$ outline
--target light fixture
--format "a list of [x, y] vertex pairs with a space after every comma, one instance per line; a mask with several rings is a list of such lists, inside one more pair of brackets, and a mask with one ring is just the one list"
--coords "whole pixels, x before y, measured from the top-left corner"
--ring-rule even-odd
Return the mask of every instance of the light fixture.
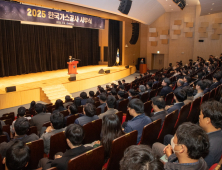
[[171, 10], [173, 10], [172, 8]]
[[214, 3], [211, 4], [214, 5]]
[[212, 8], [211, 10], [213, 10]]
[[67, 28], [73, 28], [73, 26], [66, 25], [52, 24], [37, 22], [33, 22], [25, 21], [21, 21], [21, 24], [33, 25], [44, 26], [58, 27]]
[[125, 46], [126, 47], [128, 47], [127, 43]]
[[157, 51], [158, 55], [160, 52], [161, 51]]
[[170, 4], [169, 6], [171, 6]]

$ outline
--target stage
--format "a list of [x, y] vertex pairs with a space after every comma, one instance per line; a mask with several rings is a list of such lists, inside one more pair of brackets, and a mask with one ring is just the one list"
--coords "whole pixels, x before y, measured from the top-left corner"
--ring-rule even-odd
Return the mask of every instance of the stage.
[[[77, 81], [68, 81], [69, 76], [66, 69], [36, 73], [6, 77], [0, 78], [0, 109], [3, 109], [25, 104], [29, 103], [33, 100], [38, 101], [43, 101], [47, 103], [53, 102], [58, 98], [56, 97], [62, 96], [67, 93], [72, 93], [85, 90], [96, 86], [102, 84], [108, 83], [113, 81], [130, 75], [136, 72], [135, 66], [130, 66], [129, 69], [126, 69], [125, 66], [112, 67], [108, 67], [104, 65], [99, 65], [95, 66], [87, 66], [78, 68], [78, 73], [76, 77]], [[10, 86], [16, 86], [16, 92], [12, 92], [8, 93], [5, 92], [5, 88]], [[110, 70], [110, 74], [98, 74], [99, 69]]]

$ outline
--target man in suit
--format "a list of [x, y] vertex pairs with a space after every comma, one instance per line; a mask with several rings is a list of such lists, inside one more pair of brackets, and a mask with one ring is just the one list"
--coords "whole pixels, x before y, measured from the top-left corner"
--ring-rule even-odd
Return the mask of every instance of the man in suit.
[[193, 93], [194, 91], [192, 87], [188, 86], [187, 86], [183, 88], [183, 91], [184, 89], [187, 95], [187, 98], [184, 102], [185, 105], [189, 103], [192, 103], [194, 99]]
[[30, 126], [36, 126], [38, 131], [38, 135], [41, 131], [42, 127], [42, 125], [45, 123], [50, 121], [50, 118], [51, 114], [49, 113], [44, 113], [44, 105], [40, 103], [37, 103], [35, 106], [35, 110], [37, 113], [37, 115], [33, 116], [31, 120], [30, 121]]
[[152, 87], [153, 83], [152, 81], [148, 81], [146, 85], [146, 88], [147, 90], [145, 91], [150, 92], [152, 91]]
[[188, 86], [189, 86], [190, 80], [191, 82], [191, 77], [187, 75], [183, 77], [185, 78], [183, 79], [184, 83], [183, 87]]
[[207, 86], [205, 82], [202, 80], [201, 80], [197, 82], [196, 86], [197, 94], [194, 96], [194, 100], [198, 98], [203, 96], [204, 94], [204, 90], [205, 90]]
[[212, 83], [212, 81], [208, 79], [204, 79], [203, 82], [205, 82], [206, 86], [205, 90], [203, 91], [205, 95], [207, 92], [210, 92], [210, 87]]
[[62, 156], [60, 155], [55, 155], [55, 159], [54, 160], [50, 160], [47, 158], [42, 158], [39, 163], [39, 167], [42, 167], [43, 169], [44, 170], [48, 169], [52, 167], [56, 167], [59, 170], [67, 170], [68, 168], [68, 164], [69, 160], [82, 154], [94, 148], [90, 147], [84, 147], [86, 146], [82, 145], [82, 142], [84, 138], [84, 132], [83, 128], [79, 125], [75, 124], [70, 124], [67, 128], [65, 132], [66, 140], [68, 145], [71, 149], [66, 151]]
[[187, 95], [185, 91], [182, 89], [183, 90], [178, 90], [174, 95], [174, 100], [177, 102], [173, 104], [175, 105], [169, 106], [167, 108], [167, 112], [170, 113], [176, 110], [178, 110], [178, 114], [179, 113], [182, 106], [184, 106], [184, 100], [188, 99], [187, 98]]
[[73, 104], [69, 106], [68, 109], [69, 115], [65, 117], [64, 118], [64, 127], [67, 126], [67, 118], [74, 115], [78, 113], [78, 110], [75, 104]]
[[110, 114], [114, 114], [118, 112], [118, 110], [116, 109], [114, 109], [116, 102], [116, 100], [114, 96], [110, 95], [107, 97], [106, 105], [107, 107], [107, 111], [106, 112], [99, 115], [98, 117], [101, 119], [105, 116]]
[[87, 93], [85, 92], [81, 92], [80, 95], [81, 101], [81, 105], [85, 105], [87, 101]]
[[174, 91], [175, 94], [177, 91], [182, 89], [184, 84], [184, 83], [183, 79], [178, 79], [177, 82], [177, 87]]
[[154, 76], [154, 80], [153, 85], [159, 83], [158, 78], [158, 76]]
[[117, 96], [119, 100], [117, 100], [116, 105], [116, 109], [120, 108], [119, 107], [119, 103], [124, 100], [124, 95], [126, 94], [122, 91], [118, 91]]
[[213, 83], [210, 87], [210, 91], [220, 85], [220, 81], [221, 77], [220, 73], [216, 72], [218, 73], [214, 73], [213, 76]]
[[157, 96], [155, 97], [154, 97], [150, 100], [152, 100], [152, 106], [154, 111], [155, 112], [151, 113], [151, 120], [154, 121], [160, 119], [162, 120], [161, 126], [162, 125], [165, 119], [165, 117], [168, 113], [165, 109], [165, 102], [164, 98], [160, 97], [161, 96]]
[[105, 113], [104, 112], [106, 105], [106, 98], [107, 98], [105, 94], [100, 94], [99, 96], [99, 100], [101, 105], [97, 107], [100, 108], [101, 108], [101, 113]]
[[145, 93], [146, 87], [144, 85], [140, 85], [139, 88], [139, 95], [141, 99], [141, 96]]
[[170, 83], [171, 83], [169, 78], [165, 78], [162, 82], [162, 84], [163, 88], [161, 90], [159, 94], [159, 96], [163, 96], [164, 97], [168, 94], [174, 91], [171, 89], [173, 88], [169, 87]]
[[122, 80], [122, 85], [123, 85], [127, 84], [125, 83], [125, 79]]
[[126, 93], [124, 85], [120, 85], [119, 88], [119, 90], [124, 92], [125, 95], [127, 92]]
[[129, 89], [128, 94], [128, 96], [129, 102], [135, 94], [135, 93], [134, 89]]
[[65, 108], [70, 105], [73, 104], [71, 97], [68, 95], [66, 95], [65, 98], [65, 103], [63, 104], [64, 108]]
[[54, 113], [53, 113], [50, 118], [51, 126], [47, 127], [48, 128], [44, 127], [43, 128], [45, 132], [41, 135], [41, 137], [39, 138], [43, 139], [44, 143], [44, 151], [47, 155], [49, 153], [50, 149], [50, 139], [52, 135], [56, 134], [65, 130], [65, 128], [63, 128], [63, 115], [58, 111]]

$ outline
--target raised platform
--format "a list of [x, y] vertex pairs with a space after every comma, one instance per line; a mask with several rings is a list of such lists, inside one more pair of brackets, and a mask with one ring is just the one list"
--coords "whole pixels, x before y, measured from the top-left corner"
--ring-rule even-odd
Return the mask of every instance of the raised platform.
[[[79, 67], [78, 70], [77, 80], [72, 82], [68, 80], [69, 76], [67, 73], [67, 69], [52, 71], [43, 72], [37, 73], [33, 73], [24, 75], [20, 75], [0, 78], [0, 109], [3, 109], [25, 104], [29, 103], [33, 100], [38, 101], [43, 101], [47, 103], [50, 102], [48, 98], [42, 89], [50, 86], [62, 84], [66, 89], [69, 93], [73, 93], [94, 87], [100, 84], [105, 84], [113, 81], [130, 75], [136, 72], [135, 66], [130, 66], [129, 69], [126, 69], [125, 66], [112, 67], [108, 67], [104, 65], [99, 65], [97, 66], [91, 66]], [[5, 87], [9, 86], [16, 86], [16, 92], [12, 92], [8, 93], [5, 92]], [[99, 69], [110, 70], [110, 74], [98, 74]]]

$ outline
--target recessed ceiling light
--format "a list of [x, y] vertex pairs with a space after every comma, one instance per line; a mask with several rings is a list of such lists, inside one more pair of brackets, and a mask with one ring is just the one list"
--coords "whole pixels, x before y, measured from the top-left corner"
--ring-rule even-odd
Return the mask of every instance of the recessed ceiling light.
[[171, 6], [170, 4], [169, 6]]
[[214, 3], [211, 4], [214, 5]]
[[210, 14], [209, 12], [208, 14]]
[[171, 10], [173, 10], [172, 8]]
[[188, 5], [187, 3], [186, 5]]
[[211, 10], [213, 10], [212, 8]]

